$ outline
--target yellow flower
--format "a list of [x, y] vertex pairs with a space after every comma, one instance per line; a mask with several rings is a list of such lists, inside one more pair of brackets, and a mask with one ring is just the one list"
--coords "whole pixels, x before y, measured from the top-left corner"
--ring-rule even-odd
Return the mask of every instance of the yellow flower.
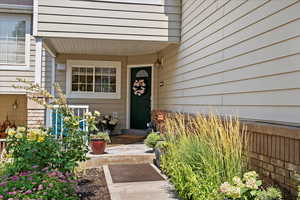
[[19, 132], [14, 136], [18, 139], [21, 139], [23, 136], [24, 135], [20, 132]]
[[7, 132], [9, 136], [14, 136], [16, 133], [15, 129], [8, 129], [8, 132]]
[[39, 134], [39, 130], [35, 129], [31, 129], [28, 131], [27, 138], [29, 141], [35, 141], [38, 134]]
[[37, 141], [40, 142], [44, 142], [45, 140], [45, 138], [40, 136], [41, 137], [38, 137]]
[[23, 132], [27, 131], [26, 130], [26, 128], [24, 127], [18, 127], [17, 130], [18, 133]]

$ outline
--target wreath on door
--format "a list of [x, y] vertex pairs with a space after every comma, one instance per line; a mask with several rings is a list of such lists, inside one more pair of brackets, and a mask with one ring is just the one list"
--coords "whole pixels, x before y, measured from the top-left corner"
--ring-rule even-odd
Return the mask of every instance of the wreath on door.
[[139, 96], [141, 96], [145, 94], [146, 90], [146, 84], [144, 80], [142, 79], [138, 80], [135, 80], [133, 85], [133, 89], [132, 87], [134, 94], [134, 95]]

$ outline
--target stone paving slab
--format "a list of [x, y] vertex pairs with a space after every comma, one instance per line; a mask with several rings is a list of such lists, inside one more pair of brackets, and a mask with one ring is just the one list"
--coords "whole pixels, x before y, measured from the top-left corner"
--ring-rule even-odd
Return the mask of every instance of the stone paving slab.
[[[106, 180], [111, 197], [112, 200], [151, 200], [155, 199], [162, 200], [174, 200], [178, 199], [175, 194], [172, 185], [168, 182], [166, 177], [165, 176], [161, 174], [165, 179], [166, 180], [160, 181], [137, 182], [123, 183], [113, 183], [109, 168], [106, 164], [105, 166], [103, 166], [104, 171]], [[160, 173], [160, 172], [153, 164], [152, 167]]]

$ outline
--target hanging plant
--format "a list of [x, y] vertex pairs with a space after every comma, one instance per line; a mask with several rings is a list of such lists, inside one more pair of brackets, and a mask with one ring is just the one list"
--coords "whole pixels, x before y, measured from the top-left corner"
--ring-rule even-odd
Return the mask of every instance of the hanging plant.
[[133, 89], [132, 87], [134, 94], [134, 95], [139, 96], [141, 96], [145, 94], [146, 90], [146, 84], [144, 80], [142, 79], [138, 80], [135, 80], [134, 84], [133, 85]]

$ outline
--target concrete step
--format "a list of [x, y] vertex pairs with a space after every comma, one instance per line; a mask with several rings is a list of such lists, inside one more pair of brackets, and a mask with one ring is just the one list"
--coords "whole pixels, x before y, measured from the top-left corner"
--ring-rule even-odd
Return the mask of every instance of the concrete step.
[[85, 168], [96, 168], [100, 166], [106, 165], [121, 164], [134, 164], [153, 163], [155, 156], [152, 154], [148, 154], [150, 155], [117, 155], [119, 156], [113, 155], [104, 155], [100, 157], [94, 157], [82, 164], [81, 166]]
[[99, 167], [103, 165], [122, 164], [134, 164], [153, 163], [153, 161], [155, 157], [154, 153], [152, 153], [150, 148], [148, 148], [143, 144], [130, 144], [126, 145], [121, 145], [108, 147], [106, 150], [106, 154], [98, 155], [94, 155], [89, 153], [88, 156], [91, 159], [81, 164], [81, 167], [90, 168], [94, 168]]

